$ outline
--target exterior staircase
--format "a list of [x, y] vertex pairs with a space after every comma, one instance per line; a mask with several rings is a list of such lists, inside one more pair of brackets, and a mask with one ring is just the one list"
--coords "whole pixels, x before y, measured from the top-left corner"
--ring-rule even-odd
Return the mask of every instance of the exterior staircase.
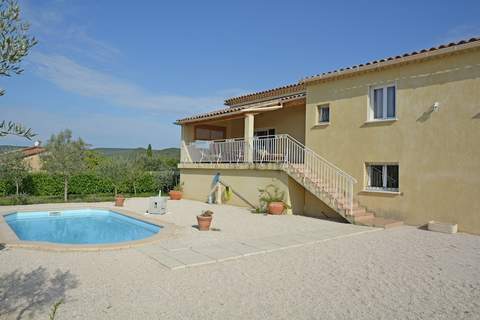
[[362, 206], [355, 198], [351, 204], [351, 208], [349, 208], [348, 203], [342, 194], [340, 194], [331, 189], [326, 188], [326, 186], [317, 180], [311, 178], [302, 165], [288, 166], [284, 166], [284, 171], [307, 190], [313, 194], [348, 221], [354, 224], [376, 227], [389, 228], [403, 225], [402, 221], [387, 219], [375, 216], [375, 213]]
[[354, 224], [376, 227], [389, 228], [403, 225], [402, 221], [395, 220], [376, 217], [375, 213], [360, 204], [358, 200], [353, 197], [353, 186], [357, 181], [345, 172], [321, 157], [312, 150], [308, 148], [293, 138], [287, 135], [285, 139], [289, 140], [287, 143], [289, 151], [301, 155], [298, 157], [287, 156], [282, 169], [292, 178], [348, 221]]
[[357, 182], [354, 178], [319, 155], [292, 137], [286, 134], [263, 137], [255, 137], [249, 140], [239, 139], [234, 139], [212, 142], [208, 148], [199, 148], [193, 144], [183, 146], [186, 155], [185, 162], [202, 163], [208, 162], [213, 163], [276, 163], [292, 178], [349, 222], [355, 224], [387, 228], [403, 225], [402, 221], [387, 219], [375, 216], [374, 212], [363, 206], [354, 197], [353, 187]]

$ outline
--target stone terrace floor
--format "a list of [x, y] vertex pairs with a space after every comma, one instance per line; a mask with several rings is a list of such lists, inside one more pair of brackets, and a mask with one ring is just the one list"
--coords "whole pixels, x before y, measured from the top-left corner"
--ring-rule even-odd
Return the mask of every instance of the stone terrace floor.
[[[209, 205], [193, 201], [184, 200], [168, 202], [170, 213], [155, 218], [179, 226], [173, 238], [130, 249], [92, 252], [56, 252], [14, 248], [0, 249], [0, 319], [46, 319], [52, 304], [64, 298], [64, 303], [59, 307], [58, 319], [274, 319], [478, 319], [480, 314], [480, 237], [464, 234], [449, 235], [430, 232], [407, 226], [386, 230], [363, 227], [297, 216], [266, 216], [254, 214], [243, 208]], [[215, 212], [213, 227], [220, 231], [201, 232], [194, 228], [196, 215], [208, 207]], [[146, 210], [147, 199], [127, 199], [126, 209], [140, 213]], [[57, 209], [77, 207], [111, 206], [111, 203], [54, 205]], [[2, 207], [1, 211], [26, 209], [22, 207], [10, 208]], [[53, 207], [48, 205], [38, 205], [31, 209]]]

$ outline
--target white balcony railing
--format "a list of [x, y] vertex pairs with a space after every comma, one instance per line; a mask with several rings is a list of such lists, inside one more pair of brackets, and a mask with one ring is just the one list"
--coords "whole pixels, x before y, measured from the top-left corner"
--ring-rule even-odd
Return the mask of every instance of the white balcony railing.
[[181, 163], [216, 163], [220, 164], [247, 163], [274, 163], [281, 164], [281, 168], [305, 187], [320, 198], [328, 198], [337, 210], [343, 210], [347, 215], [351, 215], [353, 204], [353, 185], [357, 182], [354, 178], [317, 154], [289, 135], [280, 135], [256, 137], [246, 140], [242, 138], [213, 141], [196, 141], [189, 144], [182, 143], [182, 154]]

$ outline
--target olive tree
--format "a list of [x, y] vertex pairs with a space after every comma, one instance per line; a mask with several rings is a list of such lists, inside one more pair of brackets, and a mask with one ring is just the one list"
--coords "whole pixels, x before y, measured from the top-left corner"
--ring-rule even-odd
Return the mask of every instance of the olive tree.
[[1, 156], [0, 161], [0, 176], [4, 179], [8, 181], [12, 181], [14, 183], [16, 190], [16, 196], [19, 196], [19, 191], [23, 180], [28, 174], [30, 168], [28, 164], [24, 161], [23, 156], [21, 151], [14, 151], [5, 154]]
[[69, 129], [62, 131], [56, 135], [52, 135], [50, 139], [47, 141], [46, 148], [46, 153], [42, 156], [43, 164], [43, 168], [50, 173], [59, 175], [63, 178], [64, 184], [64, 201], [68, 201], [68, 184], [71, 176], [84, 170], [85, 166], [84, 156], [85, 157], [87, 144], [79, 137], [76, 141], [72, 137], [72, 133]]
[[22, 125], [11, 121], [7, 122], [4, 120], [0, 122], [0, 137], [6, 136], [9, 135], [14, 135], [26, 138], [30, 140], [36, 135], [30, 128], [26, 128]]
[[127, 177], [127, 183], [128, 181], [131, 185], [133, 189], [135, 197], [137, 194], [137, 190], [138, 182], [144, 172], [144, 162], [141, 156], [137, 156], [132, 159], [132, 160], [128, 161], [128, 165], [126, 170], [127, 174], [126, 179]]
[[102, 162], [97, 169], [100, 176], [107, 178], [114, 187], [114, 195], [117, 196], [120, 185], [125, 182], [127, 178], [127, 174], [126, 172], [127, 168], [127, 164], [125, 160], [115, 159], [109, 159]]
[[[23, 71], [20, 65], [24, 57], [28, 54], [30, 50], [37, 42], [35, 38], [28, 35], [29, 24], [20, 18], [20, 8], [17, 1], [13, 0], [0, 0], [0, 75], [8, 77], [15, 74], [20, 75]], [[5, 120], [0, 123], [0, 137], [8, 135], [18, 135], [30, 139], [35, 135], [31, 130], [24, 127], [20, 124], [12, 122], [6, 122]], [[0, 88], [0, 95], [4, 95], [4, 90]]]

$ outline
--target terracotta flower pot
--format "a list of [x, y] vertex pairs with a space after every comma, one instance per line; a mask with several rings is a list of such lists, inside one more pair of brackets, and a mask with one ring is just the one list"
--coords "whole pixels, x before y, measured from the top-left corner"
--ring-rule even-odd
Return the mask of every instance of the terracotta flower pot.
[[177, 191], [173, 190], [169, 192], [170, 199], [173, 200], [180, 200], [182, 199], [182, 195], [183, 195], [181, 191]]
[[268, 204], [268, 213], [274, 215], [280, 215], [283, 213], [284, 209], [284, 204], [281, 202], [272, 202]]
[[202, 231], [208, 231], [210, 228], [211, 223], [212, 219], [212, 216], [207, 217], [198, 215], [200, 216], [197, 216], [198, 226], [199, 230]]
[[125, 197], [121, 195], [117, 195], [115, 198], [115, 206], [119, 207], [123, 207], [125, 199]]

